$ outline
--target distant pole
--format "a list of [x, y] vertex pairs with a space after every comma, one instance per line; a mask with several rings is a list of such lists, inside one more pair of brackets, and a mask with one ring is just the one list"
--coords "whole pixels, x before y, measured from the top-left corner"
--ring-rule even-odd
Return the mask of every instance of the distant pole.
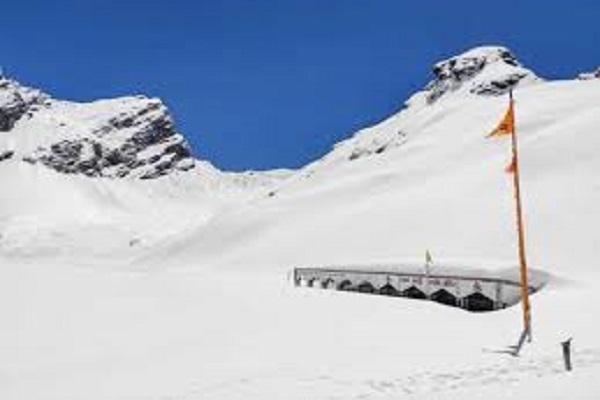
[[[524, 221], [521, 198], [520, 179], [520, 170], [518, 154], [518, 147], [516, 131], [516, 123], [514, 123], [511, 135], [512, 141], [512, 158], [513, 178], [516, 206], [516, 218], [518, 234], [518, 247], [520, 266], [521, 290], [521, 295], [523, 311], [523, 318], [524, 330], [527, 334], [530, 342], [532, 340], [531, 327], [531, 313], [529, 297], [528, 269], [527, 265], [525, 249]], [[513, 93], [511, 88], [510, 93], [510, 107], [513, 108], [513, 117], [514, 115], [514, 106]]]
[[570, 371], [572, 370], [571, 357], [571, 344], [572, 338], [569, 338], [569, 339], [563, 342], [561, 342], [565, 367], [566, 371]]
[[431, 254], [429, 250], [426, 250], [425, 259], [425, 287], [427, 298], [431, 297], [430, 296], [429, 284], [430, 274], [430, 266], [433, 260], [432, 259]]

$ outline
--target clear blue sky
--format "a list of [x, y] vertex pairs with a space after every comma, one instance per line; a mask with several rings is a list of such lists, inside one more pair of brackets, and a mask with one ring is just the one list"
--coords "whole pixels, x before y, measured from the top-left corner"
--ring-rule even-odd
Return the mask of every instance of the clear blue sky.
[[196, 154], [222, 168], [234, 170], [300, 166], [326, 153], [335, 142], [397, 110], [409, 94], [426, 84], [432, 62], [480, 44], [503, 44], [513, 49], [521, 60], [541, 75], [553, 78], [570, 77], [600, 65], [600, 4], [599, 0], [545, 1], [429, 1], [378, 0], [362, 1], [311, 0], [208, 1], [108, 0], [37, 1], [4, 1], [0, 11], [0, 63], [8, 73], [25, 83], [41, 87], [56, 97], [79, 100], [142, 93], [160, 97], [170, 106], [181, 132], [188, 137]]

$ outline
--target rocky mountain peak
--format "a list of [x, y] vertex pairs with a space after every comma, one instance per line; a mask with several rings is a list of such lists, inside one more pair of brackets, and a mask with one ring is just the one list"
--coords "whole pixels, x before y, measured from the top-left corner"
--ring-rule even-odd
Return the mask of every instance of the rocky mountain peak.
[[333, 163], [343, 160], [353, 161], [370, 157], [375, 157], [408, 142], [413, 128], [407, 122], [418, 116], [421, 111], [444, 98], [450, 99], [456, 96], [497, 96], [507, 93], [510, 89], [520, 85], [541, 81], [533, 72], [523, 67], [513, 53], [505, 47], [497, 46], [478, 47], [436, 63], [432, 68], [433, 78], [424, 89], [413, 94], [404, 105], [405, 107], [396, 114], [376, 125], [357, 132], [353, 137], [338, 144], [323, 162]]
[[486, 46], [475, 48], [453, 57], [436, 63], [433, 68], [434, 79], [426, 86], [426, 101], [430, 104], [436, 101], [447, 93], [461, 91], [465, 91], [472, 94], [481, 95], [502, 95], [512, 88], [522, 83], [540, 79], [533, 72], [523, 67], [511, 51], [504, 47], [496, 46]]
[[190, 147], [184, 137], [177, 132], [172, 116], [161, 100], [144, 96], [127, 97], [83, 103], [56, 100], [36, 89], [29, 88], [7, 78], [0, 78], [0, 161], [12, 159], [45, 166], [61, 173], [76, 174], [92, 177], [105, 177], [120, 178], [128, 176], [143, 179], [157, 178], [175, 171], [184, 171], [194, 168], [195, 160], [191, 154]]

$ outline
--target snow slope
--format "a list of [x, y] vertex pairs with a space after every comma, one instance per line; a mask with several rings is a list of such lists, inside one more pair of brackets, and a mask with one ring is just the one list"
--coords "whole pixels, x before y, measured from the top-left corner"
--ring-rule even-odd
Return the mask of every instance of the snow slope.
[[[507, 49], [488, 47], [476, 49], [436, 65], [432, 83], [411, 98], [401, 112], [339, 144], [330, 154], [282, 180], [265, 178], [259, 189], [247, 191], [218, 171], [199, 180], [192, 174], [179, 174], [150, 181], [104, 180], [67, 176], [12, 160], [0, 165], [0, 179], [16, 189], [0, 196], [3, 236], [23, 242], [10, 246], [1, 240], [0, 310], [5, 317], [0, 324], [0, 394], [9, 399], [478, 399], [597, 398], [600, 394], [599, 304], [593, 298], [600, 286], [596, 252], [600, 197], [599, 162], [600, 80], [543, 81], [506, 54]], [[293, 266], [388, 263], [418, 259], [430, 248], [438, 269], [453, 263], [491, 270], [516, 263], [512, 189], [504, 168], [509, 158], [509, 142], [483, 138], [495, 126], [507, 107], [506, 89], [516, 85], [515, 92], [530, 265], [553, 276], [548, 286], [533, 297], [533, 341], [518, 359], [494, 352], [515, 341], [520, 329], [519, 307], [479, 315], [423, 301], [292, 287], [288, 274]], [[574, 372], [563, 373], [559, 341], [574, 336]], [[90, 238], [85, 235], [100, 225], [106, 232]], [[132, 246], [131, 238], [142, 238]]]
[[0, 252], [12, 257], [58, 257], [85, 256], [89, 259], [119, 254], [122, 261], [148, 249], [158, 240], [175, 232], [182, 232], [192, 220], [194, 225], [203, 223], [222, 210], [253, 197], [254, 193], [267, 191], [270, 186], [290, 175], [290, 171], [231, 173], [219, 171], [208, 162], [194, 158], [184, 137], [177, 132], [174, 121], [167, 108], [159, 99], [142, 96], [133, 96], [82, 103], [55, 99], [39, 90], [25, 86], [11, 79], [0, 76], [0, 179], [8, 189], [0, 197]]

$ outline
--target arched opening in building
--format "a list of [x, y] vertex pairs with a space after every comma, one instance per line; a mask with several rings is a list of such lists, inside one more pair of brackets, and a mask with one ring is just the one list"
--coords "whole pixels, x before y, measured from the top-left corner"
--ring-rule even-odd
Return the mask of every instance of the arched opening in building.
[[457, 297], [453, 295], [453, 294], [442, 288], [433, 293], [430, 297], [433, 301], [443, 304], [451, 306], [456, 306], [457, 304]]
[[463, 298], [463, 307], [468, 310], [477, 312], [478, 311], [489, 311], [494, 310], [494, 301], [488, 297], [478, 292], [469, 295]]
[[416, 287], [415, 286], [411, 286], [403, 291], [402, 294], [403, 296], [416, 299], [426, 299], [427, 297], [425, 293]]
[[309, 287], [313, 287], [314, 285], [314, 281], [315, 283], [316, 278], [312, 278], [307, 280], [307, 286]]
[[382, 295], [391, 296], [399, 296], [400, 294], [398, 290], [392, 285], [389, 283], [387, 283], [379, 289], [378, 293]]
[[327, 289], [331, 287], [333, 285], [334, 281], [334, 280], [330, 278], [326, 278], [328, 279], [321, 280], [321, 287], [325, 289]]
[[357, 286], [357, 291], [363, 293], [373, 293], [375, 292], [375, 288], [370, 282], [364, 281]]
[[347, 291], [351, 290], [352, 286], [352, 282], [349, 280], [344, 280], [338, 284], [337, 288], [338, 290]]

